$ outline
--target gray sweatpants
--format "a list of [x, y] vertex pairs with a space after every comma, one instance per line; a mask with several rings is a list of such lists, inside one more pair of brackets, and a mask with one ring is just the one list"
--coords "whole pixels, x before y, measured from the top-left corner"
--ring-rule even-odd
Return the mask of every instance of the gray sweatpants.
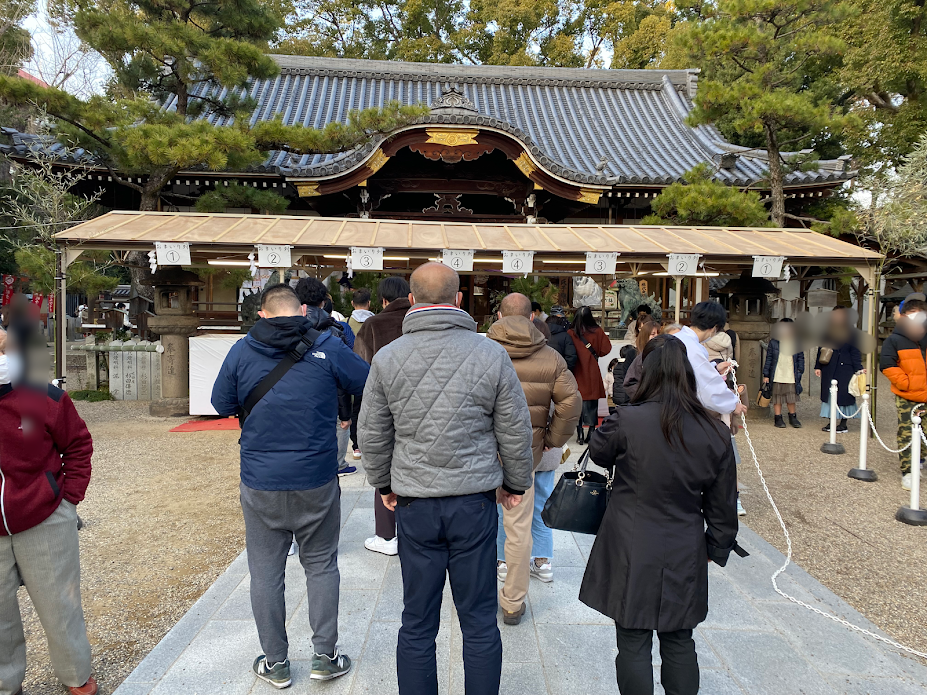
[[46, 634], [51, 662], [56, 676], [65, 686], [78, 687], [86, 683], [91, 673], [91, 649], [87, 636], [80, 594], [80, 569], [76, 506], [63, 500], [54, 513], [39, 525], [11, 536], [0, 536], [0, 695], [9, 695], [18, 691], [24, 680], [26, 668], [26, 646], [17, 595], [21, 580], [25, 585]]
[[340, 576], [337, 563], [337, 553], [340, 531], [340, 487], [336, 478], [320, 488], [295, 491], [260, 491], [240, 485], [240, 494], [246, 530], [246, 543], [250, 575], [250, 591], [252, 608], [262, 649], [270, 664], [288, 659], [284, 581], [287, 553], [294, 536], [299, 548], [299, 558], [306, 575], [308, 617], [313, 636], [314, 651], [318, 654], [332, 654], [338, 641], [338, 613]]

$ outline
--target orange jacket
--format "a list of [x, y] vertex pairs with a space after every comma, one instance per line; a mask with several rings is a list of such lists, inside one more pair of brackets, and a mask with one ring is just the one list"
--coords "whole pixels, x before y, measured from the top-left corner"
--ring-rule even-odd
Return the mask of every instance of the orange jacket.
[[904, 399], [919, 403], [927, 402], [927, 344], [924, 339], [917, 343], [897, 329], [884, 341], [880, 361], [880, 369], [890, 381], [892, 392]]

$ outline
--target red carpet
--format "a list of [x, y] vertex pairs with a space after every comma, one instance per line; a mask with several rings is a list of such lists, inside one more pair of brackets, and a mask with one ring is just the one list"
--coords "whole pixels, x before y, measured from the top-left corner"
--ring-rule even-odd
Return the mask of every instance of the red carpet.
[[188, 432], [211, 431], [239, 430], [238, 418], [220, 418], [201, 419], [195, 419], [184, 423], [170, 430], [170, 432]]

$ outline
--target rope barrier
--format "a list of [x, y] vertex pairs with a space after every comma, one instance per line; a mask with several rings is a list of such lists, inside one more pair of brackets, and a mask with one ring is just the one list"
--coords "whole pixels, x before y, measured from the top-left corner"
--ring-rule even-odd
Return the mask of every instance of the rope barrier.
[[837, 404], [837, 411], [843, 419], [852, 419], [856, 417], [862, 409], [862, 407], [858, 405], [856, 411], [852, 414], [847, 414], [843, 412], [841, 408]]
[[903, 452], [912, 446], [913, 441], [908, 443], [908, 444], [900, 449], [892, 449], [886, 445], [877, 431], [871, 416], [869, 409], [863, 409], [864, 417], [866, 417], [869, 424], [876, 438], [882, 447], [887, 451], [891, 453], [899, 453]]
[[[837, 616], [819, 609], [787, 593], [779, 588], [777, 578], [784, 573], [792, 562], [793, 551], [791, 538], [778, 507], [770, 492], [747, 427], [746, 413], [742, 413], [741, 417], [744, 433], [758, 474], [764, 491], [774, 511], [786, 542], [787, 550], [785, 563], [775, 571], [771, 577], [771, 582], [776, 593], [788, 600], [836, 623], [843, 625], [849, 629], [916, 656], [927, 659], [927, 653], [921, 652], [890, 639], [874, 633]], [[737, 393], [736, 363], [732, 363], [731, 373], [733, 377], [734, 389]], [[867, 409], [867, 417], [872, 418]]]

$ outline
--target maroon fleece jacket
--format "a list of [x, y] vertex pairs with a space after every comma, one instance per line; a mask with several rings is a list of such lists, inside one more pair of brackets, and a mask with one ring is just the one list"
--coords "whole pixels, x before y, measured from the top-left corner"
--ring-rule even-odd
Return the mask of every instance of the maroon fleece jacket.
[[92, 437], [69, 397], [64, 391], [50, 385], [46, 389], [24, 385], [14, 388], [4, 384], [0, 389], [0, 518], [0, 535], [11, 535], [25, 531], [43, 522], [56, 510], [63, 498], [76, 505], [83, 500], [91, 475]]

